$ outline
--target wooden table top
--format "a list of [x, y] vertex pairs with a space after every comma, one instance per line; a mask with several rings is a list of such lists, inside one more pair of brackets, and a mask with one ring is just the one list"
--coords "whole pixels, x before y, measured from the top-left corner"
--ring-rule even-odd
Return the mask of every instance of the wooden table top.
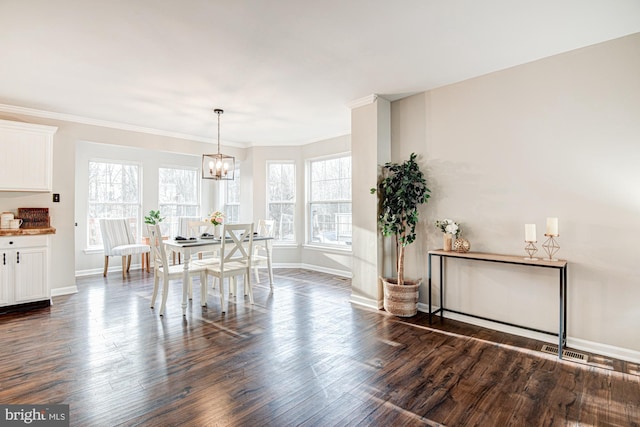
[[568, 264], [567, 260], [550, 260], [540, 257], [532, 259], [527, 259], [525, 255], [520, 256], [499, 254], [479, 252], [468, 252], [464, 253], [453, 251], [445, 251], [441, 249], [428, 251], [428, 254], [448, 257], [470, 259], [517, 264], [540, 266], [546, 267], [563, 268]]

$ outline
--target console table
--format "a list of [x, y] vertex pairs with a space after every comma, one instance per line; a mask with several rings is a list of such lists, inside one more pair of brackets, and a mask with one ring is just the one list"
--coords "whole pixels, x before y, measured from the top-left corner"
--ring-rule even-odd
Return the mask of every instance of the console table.
[[[436, 250], [428, 251], [428, 276], [429, 298], [429, 320], [431, 324], [431, 316], [440, 313], [441, 319], [445, 311], [464, 315], [546, 334], [554, 335], [558, 335], [558, 357], [562, 359], [563, 346], [566, 342], [567, 316], [567, 260], [562, 260], [550, 261], [545, 259], [529, 260], [522, 256], [502, 255], [498, 254], [474, 252], [460, 253], [452, 251]], [[453, 258], [500, 263], [521, 265], [533, 267], [549, 268], [558, 270], [559, 274], [559, 326], [558, 333], [544, 331], [524, 326], [501, 321], [445, 308], [444, 303], [444, 262], [445, 258]], [[440, 308], [432, 312], [432, 259], [433, 255], [439, 257], [440, 279]]]

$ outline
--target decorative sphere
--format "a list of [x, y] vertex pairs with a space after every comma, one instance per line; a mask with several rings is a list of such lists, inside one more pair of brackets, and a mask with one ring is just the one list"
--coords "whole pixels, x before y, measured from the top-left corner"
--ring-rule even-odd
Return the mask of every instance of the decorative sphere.
[[468, 252], [470, 249], [470, 244], [468, 240], [461, 238], [459, 238], [454, 241], [453, 246], [453, 250], [457, 252], [464, 253]]

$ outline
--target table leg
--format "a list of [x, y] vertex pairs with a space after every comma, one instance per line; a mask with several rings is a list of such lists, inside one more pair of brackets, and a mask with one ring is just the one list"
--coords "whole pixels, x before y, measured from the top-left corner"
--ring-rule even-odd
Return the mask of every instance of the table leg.
[[190, 253], [190, 249], [188, 246], [184, 248], [184, 262], [183, 273], [182, 296], [182, 307], [183, 317], [186, 317], [187, 298], [189, 285], [189, 269]]
[[565, 332], [564, 317], [565, 298], [564, 291], [564, 277], [562, 268], [559, 272], [559, 330], [558, 335], [559, 339], [558, 352], [558, 358], [562, 360], [563, 344], [563, 340]]
[[444, 257], [440, 255], [440, 297], [439, 295], [440, 301], [440, 309], [439, 307], [441, 320], [443, 319], [444, 308], [443, 295], [444, 272]]
[[567, 282], [567, 270], [568, 266], [565, 266], [563, 270], [563, 274], [564, 294], [564, 323], [563, 338], [565, 346], [566, 346], [567, 333], [568, 328], [567, 317], [567, 303], [568, 299]]
[[432, 254], [428, 254], [428, 301], [429, 321], [430, 325], [432, 322], [432, 280], [431, 282], [432, 274]]
[[272, 259], [272, 240], [267, 240], [266, 243], [267, 261], [270, 286], [271, 291], [273, 291], [273, 280]]

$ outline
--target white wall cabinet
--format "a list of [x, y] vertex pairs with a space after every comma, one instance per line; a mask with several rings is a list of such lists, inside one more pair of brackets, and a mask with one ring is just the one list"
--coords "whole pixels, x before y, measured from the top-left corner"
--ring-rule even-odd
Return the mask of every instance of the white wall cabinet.
[[44, 235], [36, 236], [13, 236], [0, 238], [0, 306], [15, 305], [37, 301], [50, 300], [49, 271], [49, 237]]
[[43, 192], [52, 191], [52, 154], [53, 136], [57, 130], [57, 127], [19, 122], [0, 120], [0, 191], [30, 191]]

